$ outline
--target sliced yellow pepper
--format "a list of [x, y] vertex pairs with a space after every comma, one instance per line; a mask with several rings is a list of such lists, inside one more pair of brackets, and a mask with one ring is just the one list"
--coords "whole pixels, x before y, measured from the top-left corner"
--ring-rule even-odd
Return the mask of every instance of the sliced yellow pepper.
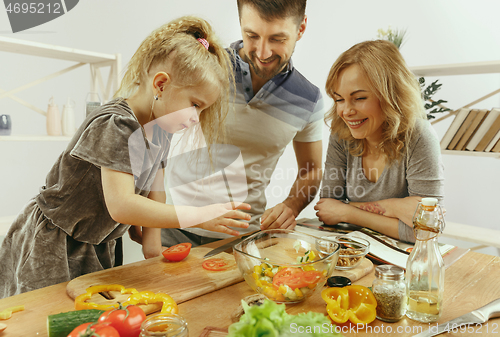
[[134, 305], [142, 304], [163, 303], [161, 313], [169, 313], [178, 314], [178, 307], [176, 303], [172, 298], [172, 297], [167, 294], [163, 293], [154, 293], [150, 291], [142, 291], [142, 292], [131, 295], [125, 303], [123, 303], [124, 306], [129, 304]]
[[359, 285], [353, 285], [340, 288], [338, 287], [327, 288], [322, 291], [322, 297], [327, 304], [327, 311], [332, 320], [337, 323], [344, 323], [348, 320], [356, 324], [368, 324], [375, 320], [376, 316], [376, 310], [377, 302], [372, 292], [366, 287]]
[[118, 291], [122, 294], [135, 294], [139, 292], [133, 288], [125, 288], [124, 286], [116, 284], [112, 285], [102, 285], [92, 286], [86, 289], [86, 293], [80, 295], [76, 297], [75, 302], [75, 309], [77, 310], [90, 309], [109, 310], [113, 308], [118, 308], [119, 304], [108, 304], [102, 305], [91, 302], [87, 302], [94, 294], [102, 292], [113, 291]]
[[12, 312], [13, 313], [25, 310], [25, 306], [23, 305], [19, 305], [21, 306], [16, 306], [5, 309], [4, 310], [0, 312], [0, 319], [4, 320], [8, 319], [12, 316]]
[[104, 285], [92, 286], [86, 289], [86, 293], [77, 296], [75, 300], [75, 310], [90, 309], [108, 310], [110, 309], [119, 307], [119, 303], [102, 305], [90, 302], [87, 302], [94, 294], [102, 292], [113, 291], [118, 291], [122, 294], [132, 294], [128, 297], [127, 301], [122, 303], [122, 306], [144, 304], [163, 303], [161, 313], [178, 313], [178, 308], [176, 302], [169, 295], [162, 293], [154, 293], [150, 291], [145, 291], [139, 292], [134, 288], [126, 288], [122, 285], [115, 284], [111, 285]]

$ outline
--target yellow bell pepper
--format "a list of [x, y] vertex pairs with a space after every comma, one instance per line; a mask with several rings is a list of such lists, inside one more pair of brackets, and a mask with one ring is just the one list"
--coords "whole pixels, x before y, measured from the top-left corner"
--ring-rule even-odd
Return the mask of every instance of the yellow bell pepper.
[[86, 293], [80, 295], [76, 297], [75, 302], [75, 309], [77, 310], [90, 309], [109, 310], [113, 308], [118, 308], [119, 304], [108, 304], [102, 305], [91, 302], [87, 302], [94, 294], [102, 292], [113, 291], [118, 291], [122, 294], [134, 294], [139, 292], [133, 288], [125, 288], [124, 286], [116, 284], [111, 285], [102, 285], [92, 286], [86, 289]]
[[143, 292], [133, 294], [128, 298], [127, 302], [123, 303], [124, 306], [129, 304], [134, 305], [142, 304], [163, 303], [161, 313], [169, 313], [178, 314], [178, 307], [176, 303], [172, 298], [172, 297], [167, 294], [163, 293], [154, 293], [150, 291], [141, 291]]
[[356, 324], [368, 324], [375, 320], [376, 316], [376, 310], [377, 302], [372, 292], [366, 287], [359, 285], [353, 285], [340, 288], [338, 287], [327, 288], [322, 291], [321, 295], [327, 304], [327, 311], [331, 319], [336, 323], [344, 323], [348, 320]]
[[86, 289], [86, 293], [77, 296], [75, 300], [75, 310], [90, 309], [109, 310], [113, 308], [118, 308], [119, 303], [113, 304], [106, 304], [104, 305], [88, 302], [94, 294], [102, 292], [113, 291], [118, 291], [122, 294], [132, 294], [128, 297], [127, 301], [122, 303], [122, 306], [144, 304], [163, 303], [161, 313], [178, 313], [178, 308], [176, 302], [169, 295], [162, 293], [154, 293], [150, 291], [145, 291], [139, 292], [133, 288], [126, 288], [122, 285], [115, 284], [111, 285], [104, 285], [92, 286]]
[[12, 316], [12, 312], [13, 313], [25, 310], [25, 306], [24, 305], [20, 305], [20, 306], [11, 307], [3, 310], [4, 311], [0, 311], [0, 319], [4, 320], [8, 319]]

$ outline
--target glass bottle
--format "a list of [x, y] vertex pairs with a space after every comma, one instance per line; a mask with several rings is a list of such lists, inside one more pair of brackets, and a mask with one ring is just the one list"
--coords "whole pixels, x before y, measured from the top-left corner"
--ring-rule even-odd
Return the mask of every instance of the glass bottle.
[[63, 107], [61, 119], [62, 133], [65, 136], [73, 136], [76, 130], [75, 123], [75, 115], [73, 107], [74, 105], [74, 101], [70, 98], [68, 97], [67, 103]]
[[434, 198], [423, 198], [417, 207], [413, 219], [414, 232], [416, 240], [415, 245], [407, 261], [406, 270], [407, 289], [408, 303], [406, 315], [411, 319], [425, 323], [437, 321], [442, 313], [442, 306], [443, 298], [445, 269], [443, 260], [439, 250], [437, 238], [439, 233], [443, 231], [445, 224], [441, 207], [437, 204], [438, 200]]
[[57, 105], [56, 105], [53, 97], [51, 97], [49, 101], [48, 109], [47, 111], [46, 120], [47, 134], [50, 136], [60, 136], [61, 134], [61, 122], [59, 110]]
[[141, 332], [139, 337], [188, 337], [188, 330], [187, 323], [181, 316], [174, 314], [157, 314], [146, 318], [143, 322], [141, 326]]
[[406, 312], [407, 301], [406, 286], [403, 269], [393, 265], [378, 265], [375, 270], [375, 274], [376, 278], [373, 282], [372, 287], [372, 291], [377, 301], [376, 314], [377, 319], [387, 322], [396, 322], [402, 319]]

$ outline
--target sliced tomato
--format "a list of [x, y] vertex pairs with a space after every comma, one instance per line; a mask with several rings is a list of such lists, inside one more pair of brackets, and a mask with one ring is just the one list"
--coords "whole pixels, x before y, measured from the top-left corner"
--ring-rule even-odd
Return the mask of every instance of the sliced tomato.
[[182, 260], [187, 257], [190, 251], [192, 244], [190, 243], [182, 243], [175, 245], [164, 250], [162, 254], [168, 260], [173, 262], [177, 262]]
[[303, 277], [304, 281], [306, 282], [308, 286], [318, 283], [321, 278], [323, 277], [323, 273], [319, 271], [315, 271], [311, 270], [312, 271], [305, 271]]
[[224, 260], [219, 258], [215, 258], [213, 259], [209, 259], [204, 261], [202, 265], [204, 269], [212, 271], [219, 271], [226, 270], [228, 267], [228, 263]]
[[298, 268], [288, 267], [283, 269], [274, 275], [273, 280], [273, 284], [277, 287], [281, 286], [279, 285], [287, 284], [286, 281], [290, 279], [292, 275], [299, 274], [303, 272], [302, 269]]
[[299, 268], [285, 268], [276, 274], [273, 278], [273, 284], [276, 288], [282, 285], [286, 285], [293, 289], [307, 287], [315, 284], [321, 279], [322, 273], [318, 271], [304, 271]]

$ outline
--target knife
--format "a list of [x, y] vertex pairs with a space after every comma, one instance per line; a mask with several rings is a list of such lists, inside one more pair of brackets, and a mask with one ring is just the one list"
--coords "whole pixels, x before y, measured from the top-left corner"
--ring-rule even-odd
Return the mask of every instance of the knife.
[[207, 258], [215, 255], [225, 251], [231, 248], [248, 237], [254, 234], [256, 232], [251, 232], [253, 233], [250, 233], [235, 239], [212, 250], [207, 253], [203, 258]]
[[492, 318], [496, 318], [500, 317], [500, 299], [497, 299], [480, 308], [449, 321], [438, 325], [438, 326], [431, 327], [427, 330], [414, 336], [415, 337], [430, 337], [438, 335], [445, 332], [449, 332], [460, 327], [461, 326], [471, 324], [481, 324], [486, 322]]

